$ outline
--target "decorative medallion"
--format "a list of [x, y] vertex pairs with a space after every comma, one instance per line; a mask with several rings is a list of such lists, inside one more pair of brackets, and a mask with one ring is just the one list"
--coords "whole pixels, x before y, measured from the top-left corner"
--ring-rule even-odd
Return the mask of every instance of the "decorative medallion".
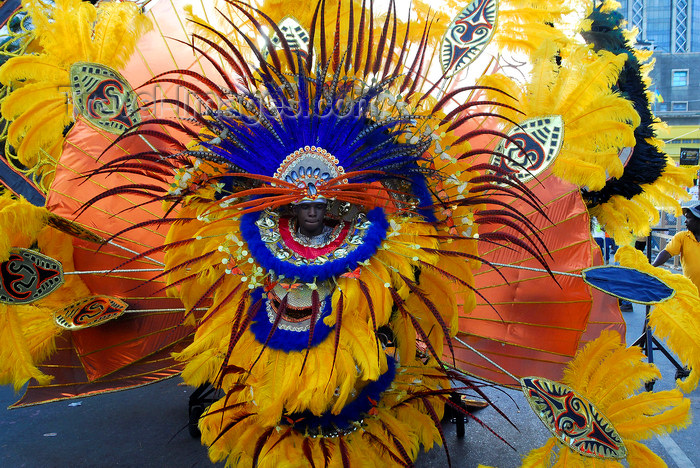
[[612, 265], [590, 267], [582, 270], [582, 279], [587, 284], [610, 295], [633, 302], [643, 304], [654, 304], [666, 301], [675, 295], [675, 290], [656, 277], [648, 273], [627, 267]]
[[13, 304], [25, 304], [33, 302], [46, 296], [63, 284], [63, 272], [61, 263], [49, 257], [32, 250], [21, 249], [12, 249], [8, 260], [0, 264], [0, 303]]
[[455, 18], [447, 29], [441, 44], [441, 62], [443, 71], [448, 78], [466, 67], [478, 57], [492, 38], [495, 32], [498, 6], [497, 0], [474, 0], [463, 9]]
[[[308, 51], [310, 39], [310, 35], [307, 31], [297, 20], [290, 16], [287, 16], [278, 23], [278, 27], [283, 34], [291, 51], [301, 54], [302, 58], [306, 58]], [[281, 40], [276, 33], [270, 39], [276, 50], [281, 49]], [[268, 52], [266, 47], [263, 52], [266, 56]]]
[[523, 391], [531, 407], [541, 420], [554, 436], [567, 446], [582, 455], [599, 458], [616, 459], [626, 458], [627, 452], [621, 437], [609, 421], [597, 410], [593, 404], [570, 388], [557, 382], [539, 377], [525, 377], [520, 380]]
[[140, 117], [137, 111], [138, 107], [137, 97], [128, 83], [118, 72], [108, 67], [93, 63], [79, 62], [71, 66], [70, 73], [74, 105], [78, 112], [99, 128], [115, 134], [120, 134], [127, 129], [140, 122]]
[[560, 115], [539, 117], [522, 121], [519, 127], [513, 127], [507, 134], [510, 139], [501, 141], [495, 151], [506, 156], [494, 155], [491, 159], [491, 164], [498, 166], [507, 171], [514, 174], [520, 181], [525, 182], [535, 178], [550, 166], [559, 152], [563, 141], [563, 122]]
[[388, 223], [381, 208], [375, 208], [366, 214], [360, 213], [351, 221], [336, 220], [328, 219], [327, 222], [334, 224], [326, 244], [319, 246], [309, 246], [296, 239], [292, 232], [294, 224], [289, 217], [281, 216], [272, 210], [244, 214], [241, 218], [241, 232], [256, 262], [264, 268], [289, 278], [296, 278], [302, 282], [308, 283], [321, 281], [344, 274], [357, 268], [358, 264], [370, 258], [377, 250], [386, 237]]
[[271, 212], [263, 212], [256, 224], [260, 231], [260, 235], [262, 240], [277, 259], [299, 266], [306, 265], [323, 265], [330, 261], [346, 257], [348, 253], [362, 243], [363, 233], [369, 226], [366, 216], [362, 214], [358, 215], [353, 225], [341, 221], [333, 229], [327, 244], [319, 247], [309, 247], [299, 242], [295, 237], [293, 231], [295, 227], [294, 220], [286, 217], [280, 218]]
[[76, 330], [95, 326], [116, 318], [122, 315], [129, 305], [120, 299], [108, 296], [91, 296], [80, 300], [73, 303], [60, 310], [54, 312], [54, 319], [56, 324], [63, 328], [71, 330]]

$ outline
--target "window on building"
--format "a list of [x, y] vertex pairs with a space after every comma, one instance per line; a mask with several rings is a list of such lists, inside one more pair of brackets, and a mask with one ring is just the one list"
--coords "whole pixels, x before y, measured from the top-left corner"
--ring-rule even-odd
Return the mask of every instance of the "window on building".
[[688, 86], [688, 70], [686, 69], [684, 70], [672, 70], [672, 87], [681, 87]]
[[688, 102], [686, 101], [675, 101], [673, 102], [672, 103], [672, 109], [670, 109], [674, 112], [686, 112], [688, 109]]

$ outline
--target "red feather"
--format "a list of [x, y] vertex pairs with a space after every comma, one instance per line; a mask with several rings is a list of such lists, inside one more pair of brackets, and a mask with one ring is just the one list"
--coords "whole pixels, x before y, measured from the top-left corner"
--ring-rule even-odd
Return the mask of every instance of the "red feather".
[[[232, 64], [234, 67], [235, 71], [241, 75], [247, 85], [249, 86], [251, 82], [256, 81], [250, 69], [247, 64], [247, 61], [233, 43], [224, 35], [208, 24], [195, 21], [192, 21], [197, 25], [205, 28], [213, 33], [223, 41], [236, 57], [238, 65], [236, 65], [234, 61]], [[202, 38], [204, 40], [218, 51], [224, 55], [225, 58], [229, 54], [224, 54], [220, 51], [220, 47], [212, 45], [214, 41], [209, 41]]]
[[354, 71], [356, 72], [359, 68], [363, 54], [363, 49], [365, 29], [365, 8], [366, 0], [362, 1], [360, 20], [358, 28], [358, 38], [355, 53]]
[[389, 287], [388, 289], [394, 301], [394, 304], [404, 317], [409, 319], [414, 328], [436, 361], [441, 364], [441, 360], [433, 346], [428, 336], [412, 314], [405, 308], [405, 304], [394, 287]]
[[336, 15], [336, 19], [334, 39], [333, 56], [333, 66], [334, 70], [339, 70], [339, 63], [340, 55], [339, 57], [340, 49], [340, 14], [341, 10], [342, 0], [338, 0]]
[[414, 465], [410, 457], [405, 449], [398, 439], [388, 426], [383, 422], [385, 421], [380, 420], [381, 425], [387, 433], [391, 438], [400, 455], [404, 458], [406, 465], [404, 466], [413, 467]]
[[119, 143], [121, 141], [127, 138], [139, 136], [143, 136], [152, 138], [163, 141], [172, 145], [179, 150], [186, 150], [186, 147], [177, 139], [168, 134], [154, 130], [144, 129], [138, 129], [128, 133], [123, 133], [116, 138], [103, 152], [103, 154]]
[[[288, 42], [283, 32], [279, 28], [275, 22], [275, 21], [262, 11], [250, 5], [247, 5], [254, 11], [265, 19], [270, 26], [275, 32], [280, 41], [281, 45], [286, 57], [289, 66], [292, 72], [296, 74], [296, 70], [294, 57]], [[238, 0], [235, 1], [240, 4], [246, 4]]]
[[312, 312], [310, 317], [309, 334], [305, 356], [300, 370], [299, 375], [303, 372], [311, 347], [315, 329], [316, 323], [318, 319], [320, 312], [320, 304], [318, 291], [314, 289], [312, 292]]
[[348, 450], [346, 443], [343, 437], [339, 437], [337, 438], [339, 445], [339, 451], [340, 451], [343, 468], [350, 468], [350, 462]]
[[[410, 68], [406, 74], [404, 81], [401, 86], [399, 92], [403, 92], [403, 91], [411, 80], [412, 81], [411, 90], [407, 93], [406, 98], [412, 94], [416, 87], [419, 80], [425, 54], [425, 48], [427, 44], [427, 37], [431, 20], [426, 23], [416, 56]], [[412, 79], [411, 75], [415, 72], [415, 67], [419, 62], [419, 67]]]
[[[380, 38], [376, 48], [376, 58], [372, 71], [375, 76], [377, 75], [379, 70], [381, 66], [381, 61], [384, 53], [384, 49], [386, 45], [386, 41], [388, 34], [389, 25], [392, 15], [392, 10], [393, 0], [391, 0], [388, 8], [387, 13]], [[390, 59], [390, 54], [394, 51], [391, 49], [389, 49], [389, 53], [387, 57], [387, 61], [391, 60]]]
[[363, 73], [364, 78], [368, 75], [372, 61], [372, 49], [374, 45], [373, 38], [374, 33], [374, 29], [373, 20], [374, 20], [373, 7], [374, 0], [370, 0], [369, 23], [369, 35], [367, 45], [367, 51], [365, 59], [365, 67]]
[[386, 79], [390, 66], [391, 65], [395, 47], [397, 34], [397, 23], [396, 4], [396, 0], [391, 0], [390, 5], [392, 9], [393, 14], [392, 37], [391, 38], [386, 59], [385, 60], [385, 64], [382, 75], [382, 80]]
[[346, 52], [346, 59], [344, 68], [346, 73], [349, 71], [351, 65], [354, 34], [354, 2], [350, 0], [349, 7], [348, 30], [348, 34]]
[[328, 468], [331, 458], [331, 454], [330, 447], [327, 446], [331, 444], [329, 443], [327, 438], [321, 438], [320, 441], [320, 447], [322, 451], [324, 458], [324, 468]]
[[446, 454], [448, 465], [450, 467], [452, 467], [448, 446], [443, 429], [442, 428], [441, 422], [434, 408], [430, 402], [428, 398], [422, 397], [420, 399], [426, 408], [429, 415], [433, 421], [438, 431], [441, 438], [442, 444]]
[[396, 454], [378, 437], [372, 433], [367, 431], [363, 431], [362, 436], [370, 439], [372, 443], [378, 445], [383, 449], [385, 453], [387, 453], [394, 462], [405, 467], [409, 465]]
[[[203, 75], [194, 71], [186, 69], [174, 69], [159, 74], [153, 77], [138, 88], [151, 84], [156, 83], [164, 76], [172, 74], [184, 75], [196, 79], [205, 85], [214, 92], [220, 98], [225, 100], [227, 96], [226, 92], [219, 87], [215, 82]], [[182, 83], [189, 83], [183, 80]], [[193, 47], [195, 46], [185, 43]]]
[[270, 341], [275, 332], [278, 328], [281, 320], [286, 311], [288, 299], [288, 294], [285, 295], [280, 302], [274, 321], [259, 354], [253, 363], [250, 367], [249, 372], [251, 372], [253, 368], [257, 363], [262, 356]]
[[489, 426], [476, 417], [470, 412], [458, 405], [453, 402], [448, 398], [443, 398], [445, 403], [462, 414], [472, 419], [478, 423], [498, 438], [507, 445], [514, 450], [517, 450], [501, 436], [498, 434]]
[[453, 345], [450, 333], [450, 329], [445, 322], [442, 316], [435, 305], [427, 296], [424, 292], [420, 290], [414, 282], [405, 276], [399, 273], [400, 276], [405, 283], [409, 288], [413, 294], [415, 294], [431, 313], [434, 317], [442, 329], [444, 335], [444, 339], [447, 343], [451, 353], [454, 362], [455, 358]]
[[329, 375], [329, 383], [334, 369], [338, 351], [340, 338], [340, 334], [342, 322], [342, 318], [344, 306], [344, 296], [341, 290], [339, 297], [338, 303], [336, 320], [335, 327], [335, 332], [334, 351], [332, 364], [331, 369], [331, 375]]
[[[164, 83], [168, 83], [188, 89], [192, 93], [203, 103], [208, 107], [217, 110], [219, 108], [217, 103], [211, 100], [210, 96], [201, 88], [183, 79], [169, 78], [154, 78], [149, 80], [138, 88], [139, 89], [149, 84]], [[222, 99], [227, 98], [224, 94]]]
[[[232, 92], [236, 89], [236, 85], [232, 82], [229, 76], [219, 63], [203, 50], [194, 44], [194, 38], [198, 37], [200, 38], [202, 37], [194, 33], [192, 36], [193, 39], [191, 43], [186, 42], [179, 39], [174, 39], [175, 41], [190, 47], [195, 51], [205, 57], [210, 64], [214, 67], [225, 82], [228, 87], [228, 92]], [[223, 55], [229, 64], [231, 64], [230, 57], [230, 56]]]
[[312, 468], [316, 468], [315, 465], [313, 458], [313, 453], [312, 451], [310, 439], [307, 437], [305, 437], [302, 442], [302, 451], [305, 456], [311, 467]]
[[408, 40], [411, 22], [410, 20], [411, 14], [411, 8], [409, 8], [408, 14], [408, 18], [406, 24], [406, 28], [404, 38], [398, 60], [394, 69], [391, 76], [398, 76], [400, 75], [404, 65], [403, 62], [404, 56], [408, 48]]
[[[238, 291], [244, 284], [243, 282], [239, 282], [239, 283], [223, 300], [219, 301], [217, 305], [212, 309], [209, 310], [206, 315], [202, 318], [198, 324], [198, 327], [200, 327], [205, 323], [212, 317], [223, 307], [228, 304], [230, 300]], [[223, 366], [221, 370], [223, 376], [229, 373], [225, 370], [230, 367], [235, 367], [245, 372], [245, 369], [240, 368], [229, 364], [230, 365]]]
[[238, 424], [242, 422], [248, 418], [254, 415], [253, 413], [248, 413], [244, 415], [235, 419], [222, 428], [221, 432], [217, 436], [211, 443], [210, 446], [214, 446], [219, 439], [225, 435], [228, 431], [232, 429]]
[[252, 464], [253, 468], [258, 466], [258, 460], [262, 449], [269, 439], [276, 427], [273, 426], [266, 430], [258, 439], [254, 448]]
[[[240, 5], [244, 5], [250, 8], [250, 5], [232, 0], [226, 0], [227, 3], [237, 9], [248, 18], [257, 30], [259, 35], [265, 42], [266, 49], [273, 63], [274, 68], [277, 70], [281, 70], [281, 64], [276, 49], [272, 43], [269, 36], [255, 17]], [[254, 51], [258, 55], [258, 59], [264, 59], [253, 43], [249, 42]], [[226, 15], [227, 22], [232, 23]]]

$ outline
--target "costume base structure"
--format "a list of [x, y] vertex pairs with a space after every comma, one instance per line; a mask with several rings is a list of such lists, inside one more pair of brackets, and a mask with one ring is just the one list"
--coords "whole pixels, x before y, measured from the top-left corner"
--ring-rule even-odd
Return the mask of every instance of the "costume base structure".
[[[235, 466], [411, 466], [419, 450], [447, 444], [440, 423], [446, 406], [465, 415], [452, 396], [466, 390], [484, 398], [482, 383], [520, 387], [554, 438], [524, 462], [575, 459], [585, 465], [616, 466], [619, 460], [653, 459], [635, 442], [651, 431], [666, 432], [687, 425], [688, 401], [677, 391], [661, 395], [663, 406], [634, 392], [656, 372], [618, 341], [624, 329], [616, 297], [658, 305], [658, 321], [676, 347], [690, 344], [682, 359], [692, 367], [698, 357], [700, 330], [695, 322], [674, 323], [670, 317], [699, 299], [680, 295], [676, 281], [629, 259], [619, 260], [629, 268], [605, 269], [589, 230], [591, 213], [620, 240], [649, 226], [650, 199], [670, 205], [693, 175], [669, 165], [655, 143], [640, 58], [622, 41], [611, 51], [599, 34], [620, 40], [618, 25], [607, 4], [581, 14], [578, 28], [595, 46], [580, 44], [563, 25], [574, 4], [478, 0], [456, 9], [449, 3], [434, 11], [416, 0], [405, 18], [397, 1], [376, 9], [373, 2], [323, 1], [289, 10], [289, 3], [272, 0], [255, 5], [233, 0], [192, 7], [179, 2], [89, 4], [75, 0], [61, 0], [52, 5], [27, 1], [18, 15], [30, 15], [34, 29], [15, 32], [34, 55], [19, 53], [0, 68], [6, 91], [1, 110], [8, 122], [6, 157], [46, 199], [40, 208], [8, 195], [2, 198], [2, 283], [7, 293], [0, 311], [0, 338], [15, 337], [12, 349], [0, 351], [0, 379], [18, 386], [34, 378], [20, 405], [125, 388], [180, 373], [190, 386], [215, 390], [189, 408], [212, 460]], [[643, 410], [630, 425], [616, 417], [617, 407], [633, 398]], [[607, 399], [596, 385], [618, 372], [629, 374]], [[298, 215], [303, 204], [323, 204], [325, 217], [311, 221]], [[627, 294], [624, 282], [644, 284], [638, 291], [660, 291], [655, 297]], [[653, 172], [635, 179], [644, 161], [654, 161]], [[692, 372], [683, 389], [698, 384]], [[629, 189], [629, 177], [644, 190]], [[512, 66], [516, 54], [526, 63]]]

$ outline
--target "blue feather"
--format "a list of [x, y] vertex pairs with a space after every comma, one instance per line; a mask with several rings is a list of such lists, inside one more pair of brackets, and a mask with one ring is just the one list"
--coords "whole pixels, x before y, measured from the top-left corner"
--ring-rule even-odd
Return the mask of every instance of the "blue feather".
[[[308, 346], [309, 330], [302, 332], [291, 331], [278, 328], [274, 333], [267, 344], [269, 348], [286, 352], [299, 351], [305, 350]], [[260, 344], [264, 344], [272, 328], [272, 324], [269, 319], [267, 313], [267, 305], [268, 299], [264, 299], [263, 305], [254, 318], [250, 326], [250, 330]], [[322, 319], [329, 316], [332, 310], [331, 305], [331, 297], [329, 296], [326, 300], [315, 325], [311, 346], [314, 347], [322, 343], [330, 334], [333, 329], [325, 324]], [[263, 292], [263, 288], [257, 288], [251, 295], [251, 303], [253, 304], [259, 300], [262, 296]]]
[[318, 416], [308, 411], [290, 414], [290, 420], [304, 419], [298, 425], [297, 430], [303, 433], [307, 431], [314, 433], [333, 433], [337, 431], [345, 431], [352, 428], [354, 422], [359, 422], [368, 414], [376, 402], [380, 401], [382, 393], [388, 389], [395, 379], [396, 361], [390, 356], [386, 355], [388, 370], [375, 381], [370, 382], [362, 389], [354, 400], [349, 403], [335, 416], [330, 410]]

